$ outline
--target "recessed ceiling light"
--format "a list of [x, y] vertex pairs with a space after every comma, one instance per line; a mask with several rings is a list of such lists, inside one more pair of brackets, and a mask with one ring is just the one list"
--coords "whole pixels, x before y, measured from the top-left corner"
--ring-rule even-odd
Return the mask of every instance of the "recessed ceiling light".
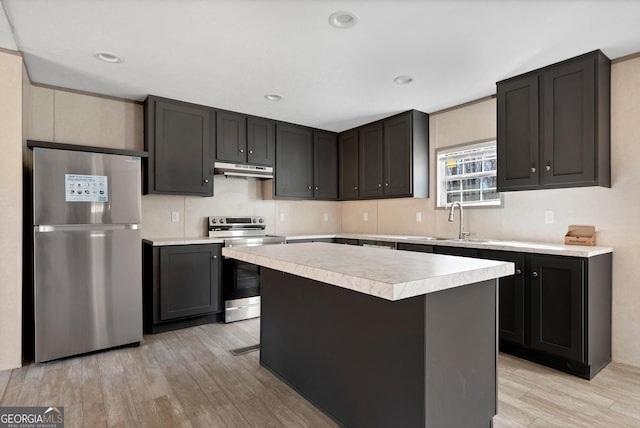
[[411, 83], [414, 79], [412, 76], [408, 75], [403, 75], [396, 77], [394, 80], [395, 83], [399, 85], [403, 85]]
[[334, 13], [329, 17], [329, 21], [330, 25], [336, 28], [341, 29], [346, 29], [355, 26], [358, 21], [358, 17], [354, 13], [345, 11], [339, 11]]
[[267, 94], [263, 96], [265, 97], [264, 98], [270, 101], [278, 101], [282, 100], [283, 97], [281, 95], [277, 94]]
[[104, 51], [98, 51], [94, 53], [95, 57], [100, 60], [109, 63], [118, 63], [122, 62], [122, 59], [117, 55], [110, 52]]

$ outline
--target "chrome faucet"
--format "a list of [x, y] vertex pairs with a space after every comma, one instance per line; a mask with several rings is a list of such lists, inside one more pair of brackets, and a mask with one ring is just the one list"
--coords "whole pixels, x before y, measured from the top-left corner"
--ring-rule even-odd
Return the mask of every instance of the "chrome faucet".
[[454, 209], [456, 205], [459, 207], [460, 214], [459, 225], [459, 239], [467, 239], [470, 233], [463, 230], [464, 217], [463, 214], [463, 206], [458, 200], [452, 203], [448, 219], [449, 223], [454, 221]]

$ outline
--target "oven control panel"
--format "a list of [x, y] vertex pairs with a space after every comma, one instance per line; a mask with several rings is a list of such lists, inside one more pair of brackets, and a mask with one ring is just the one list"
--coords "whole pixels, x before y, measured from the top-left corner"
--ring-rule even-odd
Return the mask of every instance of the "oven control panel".
[[209, 227], [222, 225], [226, 227], [236, 227], [241, 228], [249, 226], [259, 226], [265, 224], [265, 217], [261, 216], [240, 217], [222, 216], [213, 216], [208, 218]]

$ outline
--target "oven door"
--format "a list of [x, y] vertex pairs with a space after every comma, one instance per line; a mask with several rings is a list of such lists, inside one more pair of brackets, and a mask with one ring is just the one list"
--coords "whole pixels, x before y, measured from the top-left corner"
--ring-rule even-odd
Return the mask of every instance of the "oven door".
[[248, 297], [259, 296], [260, 292], [260, 273], [259, 266], [230, 258], [223, 258], [223, 293], [225, 301], [239, 299]]

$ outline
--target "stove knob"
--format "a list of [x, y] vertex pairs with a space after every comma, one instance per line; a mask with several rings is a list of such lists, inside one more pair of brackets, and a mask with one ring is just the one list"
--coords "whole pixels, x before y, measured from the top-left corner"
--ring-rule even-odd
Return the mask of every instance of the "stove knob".
[[222, 217], [219, 221], [221, 224], [224, 223], [225, 223], [225, 221]]
[[213, 224], [216, 224], [217, 222], [217, 221], [215, 218], [211, 220], [212, 225]]
[[263, 219], [261, 217], [259, 220], [259, 223], [263, 223]]
[[257, 223], [257, 219], [255, 218], [253, 218], [252, 221], [252, 223]]

